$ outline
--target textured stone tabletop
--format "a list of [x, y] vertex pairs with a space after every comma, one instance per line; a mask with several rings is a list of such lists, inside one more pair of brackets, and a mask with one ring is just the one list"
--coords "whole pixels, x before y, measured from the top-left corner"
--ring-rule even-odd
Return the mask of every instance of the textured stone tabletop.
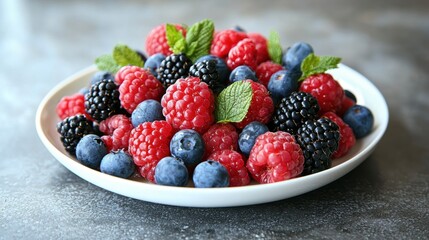
[[[16, 1], [2, 0], [0, 4], [0, 134], [0, 239], [286, 239], [429, 239], [429, 234], [429, 94], [429, 1], [339, 1], [184, 1]], [[37, 107], [48, 91], [71, 74], [92, 64], [97, 56], [109, 52], [116, 43], [124, 43], [143, 50], [145, 36], [154, 27], [164, 22], [193, 23], [204, 18], [212, 18], [220, 30], [238, 25], [250, 32], [260, 32], [267, 36], [271, 28], [279, 31], [282, 45], [286, 47], [299, 40], [311, 43], [317, 54], [342, 56], [344, 63], [364, 74], [380, 89], [389, 104], [390, 120], [387, 132], [372, 155], [353, 171], [334, 182], [314, 191], [292, 198], [265, 204], [241, 207], [211, 209], [174, 207], [145, 202], [125, 197], [109, 192], [83, 180], [62, 166], [43, 146], [36, 133], [34, 121]]]

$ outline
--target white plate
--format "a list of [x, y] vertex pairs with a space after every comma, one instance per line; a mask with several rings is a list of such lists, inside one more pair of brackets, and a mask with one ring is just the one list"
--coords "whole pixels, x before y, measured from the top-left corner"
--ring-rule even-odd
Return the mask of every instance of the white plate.
[[88, 84], [91, 76], [97, 69], [93, 66], [85, 69], [66, 79], [50, 91], [40, 104], [36, 116], [36, 126], [39, 137], [45, 146], [58, 161], [71, 171], [85, 180], [105, 189], [125, 196], [150, 202], [170, 205], [196, 207], [222, 207], [239, 206], [264, 203], [284, 199], [305, 193], [326, 185], [348, 173], [366, 159], [373, 150], [383, 135], [388, 125], [388, 109], [384, 98], [377, 88], [366, 78], [352, 69], [344, 65], [340, 65], [338, 69], [330, 71], [344, 88], [350, 90], [356, 95], [359, 104], [369, 107], [373, 112], [375, 119], [374, 127], [371, 133], [363, 139], [358, 140], [356, 144], [347, 155], [339, 159], [334, 160], [332, 168], [319, 173], [272, 184], [256, 184], [240, 187], [203, 189], [199, 188], [162, 186], [136, 180], [122, 179], [102, 173], [84, 166], [68, 155], [63, 148], [56, 130], [56, 125], [59, 120], [55, 112], [55, 108], [61, 97], [75, 93]]

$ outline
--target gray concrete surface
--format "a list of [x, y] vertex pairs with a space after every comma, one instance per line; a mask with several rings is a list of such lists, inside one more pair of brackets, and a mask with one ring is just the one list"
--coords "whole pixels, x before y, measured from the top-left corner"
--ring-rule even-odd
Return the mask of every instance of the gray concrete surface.
[[[341, 1], [337, 0], [309, 1], [60, 1], [1, 0], [0, 5], [0, 134], [0, 239], [287, 239], [429, 239], [429, 149], [428, 145], [429, 101], [429, 1]], [[214, 209], [172, 207], [144, 202], [117, 195], [99, 188], [81, 179], [66, 169], [50, 155], [39, 140], [34, 125], [36, 108], [46, 93], [58, 83], [71, 74], [91, 64], [96, 57], [109, 51], [118, 41], [142, 50], [146, 34], [155, 26], [165, 22], [174, 22], [190, 24], [204, 18], [212, 18], [220, 30], [238, 25], [250, 31], [266, 34], [272, 29], [277, 29], [285, 47], [299, 40], [310, 42], [318, 54], [342, 56], [344, 63], [363, 73], [382, 91], [389, 105], [390, 119], [388, 130], [375, 151], [366, 161], [350, 173], [331, 184], [309, 193], [274, 203], [242, 207]]]

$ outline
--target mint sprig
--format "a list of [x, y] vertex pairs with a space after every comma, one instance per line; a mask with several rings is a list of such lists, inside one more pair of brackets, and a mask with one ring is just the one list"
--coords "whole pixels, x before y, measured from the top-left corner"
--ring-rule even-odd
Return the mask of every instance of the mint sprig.
[[214, 23], [210, 20], [206, 19], [192, 25], [187, 33], [186, 38], [186, 42], [190, 47], [191, 52], [187, 53], [188, 57], [194, 62], [200, 57], [208, 54], [210, 50], [211, 44], [213, 38], [214, 28]]
[[170, 47], [175, 54], [180, 53], [184, 51], [186, 47], [186, 44], [185, 39], [181, 31], [178, 30], [174, 25], [170, 24], [166, 24], [166, 34], [167, 42]]
[[268, 40], [268, 52], [271, 59], [274, 63], [281, 64], [282, 62], [282, 48], [280, 42], [280, 38], [278, 33], [274, 31], [271, 31]]
[[95, 59], [95, 63], [100, 71], [107, 71], [113, 74], [117, 72], [120, 68], [120, 67], [116, 62], [111, 54], [105, 54]]
[[312, 75], [326, 72], [327, 70], [337, 68], [339, 63], [341, 62], [341, 58], [337, 57], [329, 56], [317, 56], [312, 53], [311, 53], [303, 60], [301, 64], [301, 68], [302, 74], [299, 80], [300, 81], [301, 81]]
[[215, 116], [218, 123], [239, 122], [243, 120], [247, 113], [253, 96], [253, 92], [251, 87], [251, 83], [243, 81], [238, 81], [233, 83], [223, 90], [218, 96], [216, 100]]
[[167, 42], [170, 47], [175, 54], [179, 53], [183, 53], [194, 62], [200, 57], [208, 54], [209, 53], [214, 31], [214, 23], [210, 20], [206, 19], [192, 25], [188, 30], [185, 38], [181, 32], [177, 30], [175, 26], [171, 24], [166, 24], [166, 34]]
[[121, 67], [129, 65], [143, 67], [144, 63], [138, 54], [134, 50], [123, 44], [117, 44], [114, 48], [111, 54], [106, 54], [99, 57], [95, 59], [95, 63], [99, 70], [111, 72], [114, 75]]
[[125, 45], [121, 44], [117, 44], [114, 48], [113, 53], [113, 57], [115, 61], [118, 65], [123, 66], [129, 65], [142, 67], [144, 63], [140, 56], [137, 53], [137, 52]]

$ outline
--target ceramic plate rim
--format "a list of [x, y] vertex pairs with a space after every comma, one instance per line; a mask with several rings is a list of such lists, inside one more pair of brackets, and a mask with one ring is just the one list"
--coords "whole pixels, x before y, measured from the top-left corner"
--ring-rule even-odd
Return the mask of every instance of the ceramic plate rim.
[[[362, 83], [361, 91], [357, 91], [358, 102], [373, 103], [371, 107], [377, 106], [375, 114], [376, 127], [370, 135], [371, 140], [362, 150], [343, 162], [322, 172], [277, 183], [252, 185], [240, 187], [207, 189], [184, 187], [174, 187], [164, 186], [114, 177], [86, 167], [70, 157], [55, 145], [55, 141], [48, 131], [56, 127], [45, 124], [55, 112], [54, 106], [60, 92], [66, 92], [73, 84], [77, 85], [83, 78], [87, 78], [96, 71], [96, 66], [91, 66], [80, 71], [67, 78], [51, 89], [38, 106], [35, 120], [37, 133], [43, 144], [54, 157], [63, 165], [78, 176], [91, 183], [112, 192], [129, 197], [150, 202], [170, 205], [192, 207], [227, 207], [240, 206], [270, 202], [296, 196], [316, 189], [338, 179], [352, 170], [368, 157], [384, 134], [388, 124], [389, 117], [387, 103], [378, 89], [369, 80], [359, 73], [343, 64], [339, 64], [339, 68], [330, 71], [343, 86], [353, 79]], [[371, 102], [365, 102], [364, 92], [370, 92], [373, 96]]]

